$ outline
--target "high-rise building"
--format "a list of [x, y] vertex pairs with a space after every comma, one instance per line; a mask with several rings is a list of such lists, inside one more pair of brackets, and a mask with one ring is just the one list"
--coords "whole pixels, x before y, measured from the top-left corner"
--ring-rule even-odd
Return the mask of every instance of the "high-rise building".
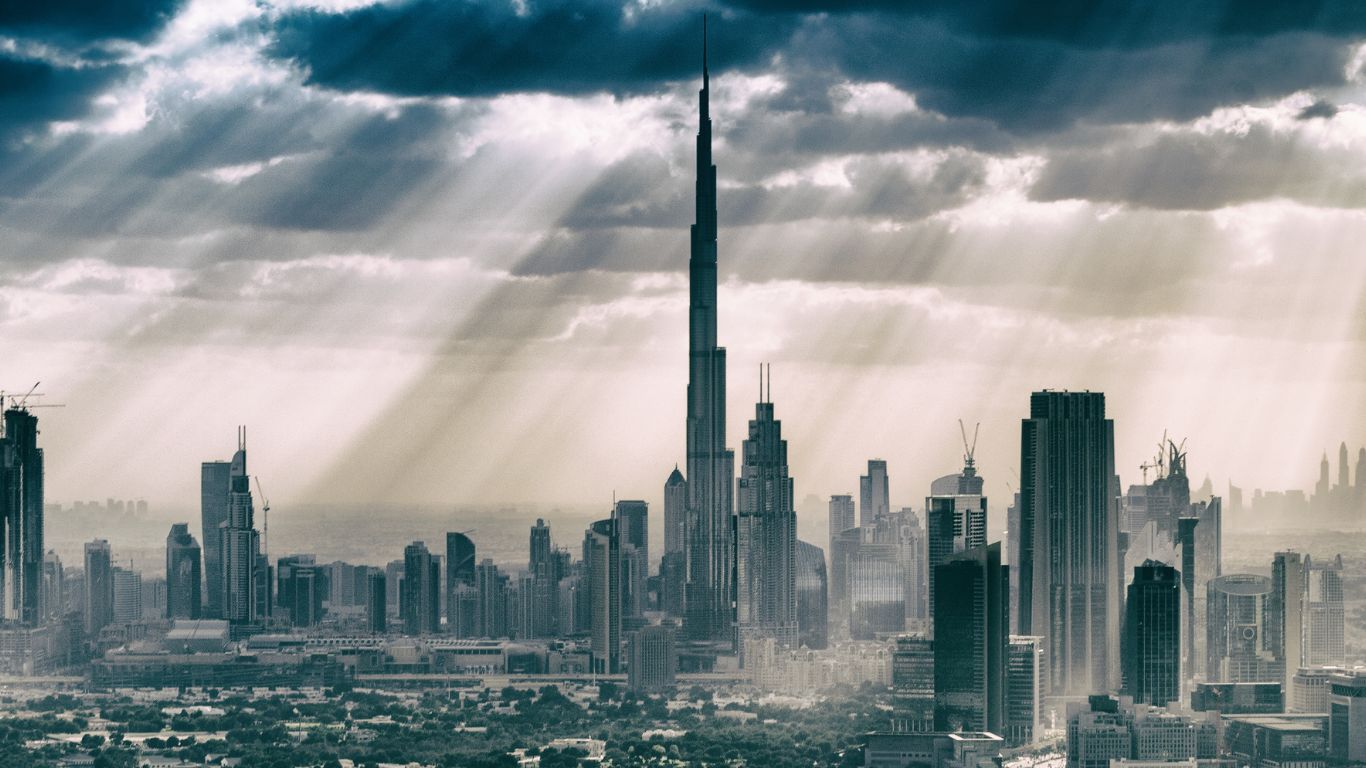
[[276, 574], [278, 583], [277, 590], [277, 603], [294, 627], [306, 627], [318, 625], [324, 614], [324, 594], [327, 590], [326, 567], [318, 566], [314, 555], [291, 555], [280, 558], [277, 562]]
[[1004, 729], [1008, 632], [1008, 572], [1001, 560], [1001, 546], [999, 542], [975, 548], [951, 557], [937, 566], [936, 582], [945, 595], [954, 594], [955, 599], [941, 601], [934, 610], [935, 728], [939, 731], [969, 731], [1003, 733]]
[[227, 523], [232, 462], [216, 461], [201, 463], [201, 538], [204, 562], [202, 571], [205, 608], [204, 615], [208, 618], [222, 618], [224, 589], [223, 526]]
[[1005, 737], [1010, 746], [1021, 746], [1031, 744], [1042, 737], [1046, 674], [1044, 664], [1045, 660], [1044, 637], [1011, 635], [1007, 651]]
[[115, 566], [111, 570], [111, 579], [113, 590], [113, 622], [117, 624], [128, 624], [142, 621], [142, 580], [140, 572]]
[[929, 573], [927, 536], [918, 516], [911, 508], [904, 508], [888, 516], [887, 520], [892, 526], [905, 580], [906, 619], [918, 621], [926, 620], [930, 617], [929, 604]]
[[689, 382], [687, 390], [686, 451], [688, 557], [684, 632], [692, 640], [733, 642], [734, 558], [732, 532], [734, 455], [726, 446], [726, 351], [717, 343], [717, 237], [716, 168], [712, 161], [712, 132], [709, 114], [709, 79], [704, 42], [702, 87], [699, 93], [699, 129], [696, 142], [696, 191], [695, 222], [690, 229]]
[[478, 635], [477, 619], [478, 603], [476, 584], [476, 546], [466, 533], [448, 532], [446, 536], [445, 578], [446, 598], [447, 632], [457, 637], [474, 637]]
[[[528, 567], [530, 598], [526, 605], [527, 625], [524, 629], [526, 637], [547, 637], [552, 635], [557, 621], [558, 576], [553, 551], [550, 528], [543, 520], [538, 518], [535, 525], [530, 528], [529, 547], [530, 554]], [[448, 622], [451, 622], [450, 613], [448, 608]]]
[[26, 626], [34, 626], [41, 622], [41, 577], [44, 554], [44, 479], [43, 450], [37, 446], [37, 418], [26, 408], [21, 405], [4, 410], [3, 435], [0, 439], [0, 570], [0, 620]]
[[54, 551], [49, 550], [44, 559], [41, 578], [41, 586], [42, 598], [40, 602], [43, 608], [42, 613], [44, 622], [58, 619], [64, 617], [67, 611], [65, 597], [65, 575], [61, 560]]
[[439, 584], [440, 574], [439, 567], [424, 542], [416, 541], [404, 548], [404, 573], [400, 599], [404, 634], [414, 636], [439, 632]]
[[1123, 635], [1123, 689], [1135, 702], [1161, 706], [1181, 699], [1181, 575], [1169, 565], [1150, 559], [1134, 569], [1134, 578], [1128, 589]]
[[672, 616], [682, 618], [684, 614], [685, 594], [687, 579], [687, 515], [688, 493], [686, 481], [676, 465], [664, 486], [664, 551], [660, 566], [660, 591], [659, 595], [660, 609]]
[[1345, 662], [1343, 571], [1342, 557], [1338, 555], [1333, 560], [1314, 561], [1306, 556], [1306, 584], [1304, 594], [1304, 665], [1341, 665]]
[[1209, 582], [1207, 601], [1207, 678], [1213, 682], [1251, 682], [1284, 681], [1284, 660], [1278, 658], [1268, 629], [1274, 622], [1272, 607], [1272, 579], [1254, 574], [1226, 574]]
[[859, 520], [860, 526], [872, 525], [877, 517], [890, 513], [889, 490], [889, 482], [886, 461], [881, 459], [869, 459], [867, 474], [860, 476], [860, 497]]
[[928, 615], [934, 616], [935, 568], [954, 555], [986, 544], [987, 498], [982, 495], [984, 479], [977, 474], [972, 453], [966, 453], [962, 473], [941, 477], [934, 481], [925, 503], [927, 527], [928, 571]]
[[855, 503], [852, 496], [847, 494], [841, 495], [832, 495], [829, 500], [828, 509], [828, 533], [830, 541], [830, 552], [834, 552], [834, 541], [841, 532], [857, 527]]
[[220, 528], [222, 546], [223, 580], [222, 610], [224, 618], [233, 623], [242, 624], [254, 622], [266, 614], [268, 607], [259, 604], [258, 568], [260, 559], [259, 535], [254, 527], [254, 512], [248, 472], [244, 428], [239, 428], [238, 448], [231, 461], [226, 519]]
[[1020, 579], [1021, 567], [1020, 514], [1020, 495], [1017, 491], [1013, 496], [1011, 504], [1007, 507], [1007, 554], [1010, 576], [1011, 629], [1013, 634], [1019, 634]]
[[496, 638], [508, 636], [508, 607], [507, 603], [508, 583], [508, 576], [502, 573], [490, 558], [484, 558], [476, 568], [477, 612], [476, 633], [479, 637]]
[[[873, 640], [879, 635], [902, 633], [906, 628], [905, 576], [898, 546], [894, 543], [878, 543], [869, 541], [856, 541], [847, 558], [847, 577], [850, 638], [856, 640]], [[866, 529], [860, 528], [852, 531], [856, 535]]]
[[920, 733], [933, 732], [935, 725], [935, 657], [933, 641], [925, 634], [907, 634], [896, 637], [892, 657], [892, 731], [898, 733]]
[[677, 666], [674, 629], [670, 626], [656, 625], [646, 625], [628, 635], [628, 686], [632, 693], [639, 695], [666, 691], [675, 684]]
[[101, 629], [113, 620], [114, 589], [110, 546], [106, 540], [98, 539], [84, 544], [84, 581], [85, 603], [84, 626], [86, 637], [95, 638]]
[[1329, 755], [1334, 761], [1342, 764], [1366, 762], [1366, 672], [1359, 670], [1344, 671], [1330, 677], [1328, 683], [1328, 739]]
[[1118, 681], [1120, 589], [1118, 526], [1118, 483], [1114, 470], [1114, 423], [1106, 418], [1103, 393], [1045, 391], [1032, 393], [1030, 417], [1022, 421], [1018, 633], [1046, 636], [1050, 695], [1083, 695], [1113, 688]]
[[1304, 664], [1303, 636], [1304, 630], [1304, 596], [1307, 578], [1307, 562], [1301, 554], [1293, 551], [1284, 551], [1273, 554], [1271, 589], [1266, 601], [1265, 646], [1282, 667], [1284, 691], [1292, 689], [1294, 675]]
[[166, 619], [199, 619], [201, 611], [201, 548], [189, 532], [187, 523], [175, 523], [167, 536], [166, 565], [167, 595], [166, 606]]
[[743, 444], [736, 522], [736, 574], [737, 622], [742, 640], [769, 636], [785, 647], [796, 647], [798, 634], [796, 579], [796, 519], [793, 496], [793, 481], [788, 472], [787, 445], [781, 434], [781, 422], [775, 418], [773, 403], [764, 398], [756, 406], [755, 418], [749, 421], [749, 435]]
[[[1194, 533], [1194, 555], [1188, 566], [1192, 572], [1188, 578], [1186, 569], [1181, 572], [1185, 592], [1182, 599], [1186, 601], [1185, 618], [1186, 650], [1184, 656], [1186, 678], [1204, 673], [1206, 629], [1206, 602], [1208, 582], [1222, 574], [1222, 517], [1223, 505], [1220, 497], [1214, 496], [1207, 502], [1192, 504], [1191, 513], [1197, 522]], [[1187, 562], [1183, 553], [1183, 566]]]
[[622, 567], [622, 617], [638, 619], [649, 608], [648, 593], [648, 504], [641, 500], [618, 500], [615, 505], [615, 517], [618, 522]]
[[377, 568], [371, 568], [367, 570], [366, 611], [368, 629], [372, 632], [381, 634], [387, 631], [386, 578], [385, 572]]
[[621, 604], [621, 580], [620, 543], [618, 522], [614, 517], [594, 522], [586, 532], [585, 557], [589, 581], [590, 607], [590, 641], [594, 671], [600, 674], [613, 674], [619, 671], [622, 617]]
[[816, 650], [826, 648], [828, 641], [828, 585], [824, 552], [818, 546], [798, 540], [796, 562], [796, 586], [798, 637], [798, 644], [803, 647]]

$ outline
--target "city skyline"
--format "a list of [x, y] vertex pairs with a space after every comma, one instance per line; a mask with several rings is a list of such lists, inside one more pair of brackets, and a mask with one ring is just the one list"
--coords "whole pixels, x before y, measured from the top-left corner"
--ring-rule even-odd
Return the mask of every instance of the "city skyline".
[[[4, 57], [70, 76], [80, 40], [116, 41], [118, 65], [89, 67], [78, 84], [56, 77], [5, 124], [4, 177], [15, 196], [0, 214], [15, 255], [0, 278], [7, 366], [68, 404], [46, 427], [51, 499], [139, 496], [190, 508], [194, 486], [174, 457], [216, 455], [228, 425], [253, 424], [257, 462], [279, 505], [361, 498], [446, 503], [591, 502], [618, 491], [658, 504], [658, 466], [680, 462], [685, 404], [677, 401], [686, 302], [686, 236], [698, 5], [650, 7], [631, 25], [599, 5], [577, 22], [588, 40], [627, 52], [617, 70], [592, 60], [572, 83], [527, 70], [474, 89], [458, 78], [412, 82], [405, 52], [385, 46], [394, 68], [333, 60], [315, 43], [322, 29], [361, 45], [381, 15], [468, 65], [467, 36], [425, 37], [458, 21], [428, 3], [332, 10], [168, 0], [162, 11], [123, 25], [66, 28], [61, 17], [0, 20], [20, 46]], [[732, 367], [773, 362], [793, 446], [793, 474], [818, 495], [857, 491], [850, 480], [867, 457], [881, 456], [915, 491], [956, 464], [955, 417], [984, 423], [979, 453], [994, 498], [1008, 498], [1016, 408], [1009, 394], [1049, 387], [1106, 391], [1117, 422], [1116, 466], [1129, 479], [1163, 429], [1190, 437], [1198, 477], [1270, 489], [1313, 487], [1311, 457], [1366, 434], [1358, 293], [1366, 268], [1350, 252], [1359, 226], [1351, 155], [1362, 141], [1356, 25], [1290, 15], [1246, 31], [1251, 60], [1216, 55], [1215, 75], [1176, 95], [1166, 83], [1199, 67], [1192, 51], [1242, 29], [1145, 17], [1125, 26], [1097, 10], [1116, 47], [1050, 21], [1028, 31], [994, 28], [974, 18], [874, 10], [826, 15], [718, 4], [712, 57], [722, 204], [720, 302]], [[936, 50], [951, 73], [1010, 45], [1031, 65], [1014, 81], [978, 85], [933, 78], [919, 62], [876, 67], [854, 54], [871, 24]], [[524, 18], [477, 6], [477, 23], [515, 35], [556, 11], [538, 4]], [[742, 431], [749, 395], [730, 386], [728, 433]], [[1144, 105], [1113, 101], [1118, 73], [1134, 78]], [[644, 423], [641, 446], [627, 453], [606, 437]], [[541, 64], [568, 73], [575, 53], [553, 46]], [[1289, 53], [1305, 57], [1302, 70], [1271, 66]], [[533, 490], [518, 482], [534, 466], [545, 476]], [[1282, 307], [1292, 320], [1271, 323], [1262, 307]], [[603, 464], [615, 467], [610, 484], [589, 476]], [[1056, 88], [1078, 76], [1093, 88]], [[1041, 63], [1050, 44], [1067, 55]]]

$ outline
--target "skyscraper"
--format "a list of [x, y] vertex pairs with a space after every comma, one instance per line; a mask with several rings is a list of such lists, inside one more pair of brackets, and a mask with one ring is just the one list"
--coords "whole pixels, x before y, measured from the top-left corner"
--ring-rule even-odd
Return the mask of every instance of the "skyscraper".
[[839, 533], [857, 526], [855, 504], [851, 495], [844, 494], [842, 495], [832, 495], [829, 500], [828, 511], [828, 534], [830, 542], [830, 550], [833, 555], [834, 542]]
[[448, 532], [446, 536], [445, 579], [446, 596], [447, 632], [457, 637], [473, 637], [478, 634], [477, 619], [478, 604], [476, 584], [476, 546], [466, 533]]
[[1306, 556], [1306, 584], [1304, 594], [1304, 664], [1309, 666], [1342, 665], [1345, 660], [1344, 625], [1343, 565], [1341, 554], [1330, 560], [1316, 562]]
[[821, 548], [803, 541], [797, 541], [796, 578], [798, 645], [812, 649], [824, 649], [828, 642], [828, 584], [825, 557]]
[[278, 559], [276, 571], [278, 583], [277, 594], [278, 605], [288, 617], [293, 626], [304, 627], [318, 625], [323, 615], [323, 596], [326, 586], [325, 567], [317, 566], [314, 555], [292, 555]]
[[935, 594], [935, 568], [954, 555], [986, 544], [987, 498], [982, 495], [984, 479], [977, 475], [972, 454], [968, 452], [965, 456], [964, 468], [960, 473], [939, 478], [932, 483], [930, 495], [926, 499], [928, 566], [928, 614], [933, 617]]
[[892, 731], [898, 733], [927, 733], [934, 730], [935, 695], [935, 658], [933, 641], [924, 634], [905, 634], [896, 637], [892, 657]]
[[1001, 560], [1001, 546], [999, 542], [972, 549], [954, 556], [937, 566], [936, 583], [945, 595], [954, 594], [955, 600], [943, 600], [936, 607], [933, 617], [935, 632], [935, 729], [941, 731], [986, 731], [999, 734], [1004, 731], [1006, 681], [1005, 677], [1008, 640], [1008, 572]]
[[439, 567], [424, 542], [416, 541], [404, 548], [404, 573], [400, 599], [404, 633], [411, 636], [439, 632]]
[[590, 606], [590, 641], [594, 671], [600, 674], [613, 674], [619, 671], [622, 617], [621, 606], [621, 580], [620, 543], [618, 522], [614, 517], [593, 522], [586, 533], [585, 556], [589, 580]]
[[44, 485], [43, 450], [37, 446], [37, 418], [21, 405], [4, 410], [4, 432], [0, 442], [0, 570], [1, 620], [32, 626], [41, 620], [41, 576], [44, 553]]
[[796, 647], [798, 632], [796, 585], [796, 520], [793, 496], [793, 481], [788, 472], [786, 441], [782, 438], [780, 421], [775, 418], [774, 404], [763, 395], [761, 386], [761, 401], [756, 404], [756, 417], [749, 422], [749, 435], [743, 444], [736, 527], [736, 566], [737, 624], [742, 638], [773, 637], [783, 647]]
[[223, 575], [223, 617], [233, 623], [251, 623], [266, 614], [267, 607], [258, 603], [258, 571], [260, 556], [259, 535], [254, 528], [254, 513], [245, 445], [245, 428], [239, 428], [238, 448], [231, 461], [227, 507], [227, 517], [221, 527]]
[[696, 142], [696, 191], [695, 222], [690, 229], [689, 382], [687, 392], [687, 438], [688, 546], [685, 633], [690, 639], [734, 642], [733, 620], [734, 570], [731, 520], [733, 508], [734, 456], [726, 446], [726, 352], [717, 342], [717, 241], [716, 168], [712, 161], [709, 85], [704, 28], [702, 88], [699, 93], [699, 129]]
[[1055, 695], [1083, 695], [1112, 688], [1118, 681], [1120, 586], [1118, 532], [1118, 485], [1114, 470], [1114, 423], [1106, 417], [1103, 393], [1042, 391], [1031, 394], [1031, 416], [1022, 422], [1018, 633], [1046, 636], [1049, 691]]
[[1005, 736], [1007, 743], [1016, 746], [1031, 744], [1042, 736], [1043, 718], [1043, 706], [1045, 694], [1044, 639], [1040, 637], [1012, 635], [1009, 639], [1006, 674], [1007, 678]]
[[477, 611], [476, 634], [481, 637], [496, 638], [508, 636], [507, 606], [508, 577], [502, 573], [490, 558], [484, 558], [476, 568]]
[[1206, 676], [1211, 682], [1284, 682], [1284, 662], [1275, 652], [1273, 638], [1268, 636], [1268, 627], [1275, 624], [1272, 602], [1272, 580], [1265, 576], [1250, 574], [1228, 574], [1210, 581], [1208, 586], [1207, 653]]
[[615, 507], [615, 517], [619, 525], [618, 533], [621, 547], [622, 575], [622, 617], [638, 619], [648, 608], [648, 504], [641, 500], [617, 500]]
[[371, 632], [383, 634], [387, 629], [387, 603], [386, 576], [384, 571], [377, 568], [370, 568], [367, 572], [367, 587], [366, 592], [367, 622], [368, 628]]
[[666, 691], [673, 686], [676, 678], [677, 661], [673, 626], [647, 625], [629, 634], [628, 688], [637, 695]]
[[101, 629], [113, 620], [114, 590], [110, 546], [106, 540], [98, 539], [84, 544], [84, 577], [85, 605], [84, 624], [85, 634], [92, 639], [97, 637]]
[[859, 526], [871, 525], [878, 517], [890, 513], [889, 490], [889, 483], [886, 460], [871, 458], [868, 462], [868, 473], [860, 477], [860, 495]]
[[189, 532], [187, 523], [177, 523], [172, 526], [167, 538], [166, 559], [166, 576], [167, 586], [166, 617], [170, 619], [199, 619], [201, 611], [201, 548]]
[[[1266, 607], [1265, 646], [1281, 664], [1283, 691], [1290, 691], [1293, 686], [1293, 677], [1303, 664], [1303, 630], [1304, 626], [1303, 603], [1306, 581], [1306, 562], [1301, 554], [1293, 551], [1284, 551], [1273, 554], [1271, 585]], [[1207, 672], [1214, 678], [1215, 669]]]
[[676, 465], [664, 485], [664, 551], [660, 564], [659, 608], [669, 614], [680, 618], [684, 615], [685, 595], [687, 576], [687, 516], [688, 492], [685, 479]]
[[204, 613], [207, 618], [223, 618], [224, 586], [223, 537], [222, 527], [227, 522], [232, 462], [215, 461], [201, 463], [201, 537], [203, 556], [203, 597], [206, 609]]
[[[528, 637], [546, 637], [551, 635], [557, 620], [558, 577], [555, 571], [556, 564], [553, 555], [550, 528], [543, 520], [538, 518], [535, 525], [530, 528], [528, 574], [531, 580], [529, 585], [530, 597], [526, 609], [528, 621], [523, 633]], [[451, 615], [448, 610], [448, 623]]]
[[1123, 689], [1135, 702], [1160, 706], [1181, 699], [1181, 600], [1182, 586], [1178, 572], [1169, 565], [1149, 559], [1134, 569], [1134, 580], [1129, 586], [1123, 630]]
[[113, 589], [112, 616], [114, 624], [130, 624], [142, 620], [142, 581], [140, 572], [114, 566], [111, 570], [111, 580]]

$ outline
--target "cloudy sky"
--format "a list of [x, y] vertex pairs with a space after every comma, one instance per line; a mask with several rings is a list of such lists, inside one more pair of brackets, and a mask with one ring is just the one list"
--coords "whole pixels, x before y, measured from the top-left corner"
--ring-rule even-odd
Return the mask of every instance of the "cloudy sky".
[[1029, 391], [1043, 387], [1104, 390], [1116, 421], [1119, 467], [1127, 484], [1165, 430], [1189, 438], [1192, 474], [1252, 487], [1310, 487], [1322, 449], [1366, 441], [1366, 253], [1366, 9], [1356, 2], [1081, 1], [914, 4], [809, 0], [450, 1], [49, 0], [0, 5], [0, 385], [13, 392], [36, 381], [61, 410], [42, 411], [50, 500], [129, 495], [193, 509], [199, 461], [229, 455], [237, 423], [248, 424], [253, 465], [279, 506], [306, 501], [603, 503], [616, 494], [654, 499], [683, 449], [687, 259], [701, 11], [709, 10], [721, 224], [721, 340], [729, 348], [731, 441], [738, 450], [757, 390], [757, 364], [770, 361], [799, 496], [852, 491], [868, 456], [890, 460], [894, 504], [919, 504], [932, 477], [955, 470], [961, 454], [956, 419], [983, 423], [978, 461], [998, 499], [1013, 485]]

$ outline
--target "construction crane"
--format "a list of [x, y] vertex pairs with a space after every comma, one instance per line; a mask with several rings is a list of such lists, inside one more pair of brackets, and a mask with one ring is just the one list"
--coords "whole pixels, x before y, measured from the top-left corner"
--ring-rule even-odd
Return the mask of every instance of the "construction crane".
[[259, 475], [254, 477], [256, 482], [258, 495], [261, 497], [263, 520], [263, 532], [262, 551], [269, 562], [268, 537], [268, 517], [270, 509], [270, 505], [268, 499], [264, 493], [260, 482]]
[[965, 468], [972, 468], [974, 465], [975, 447], [977, 442], [980, 426], [980, 422], [976, 423], [974, 429], [974, 433], [971, 444], [969, 444], [964, 423], [961, 418], [958, 421], [965, 451]]

